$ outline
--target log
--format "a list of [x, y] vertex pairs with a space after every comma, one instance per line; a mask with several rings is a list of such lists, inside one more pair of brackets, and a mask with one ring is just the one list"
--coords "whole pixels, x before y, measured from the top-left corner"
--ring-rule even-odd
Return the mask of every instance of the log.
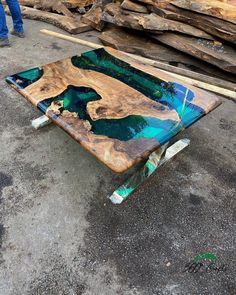
[[236, 25], [217, 18], [193, 12], [178, 8], [172, 5], [169, 5], [168, 10], [154, 6], [148, 6], [149, 9], [162, 17], [172, 20], [179, 21], [189, 24], [205, 31], [210, 34], [232, 43], [236, 44]]
[[102, 19], [107, 22], [114, 24], [118, 26], [139, 30], [150, 31], [154, 33], [161, 33], [164, 31], [174, 31], [195, 36], [212, 40], [214, 38], [203, 31], [189, 25], [178, 22], [165, 19], [155, 14], [148, 14], [148, 15], [141, 13], [137, 13], [129, 11], [125, 11], [116, 3], [112, 3], [107, 5], [102, 16]]
[[177, 34], [170, 33], [166, 33], [161, 35], [152, 35], [153, 38], [163, 43], [195, 57], [205, 61], [218, 67], [226, 71], [231, 73], [236, 74], [236, 53], [234, 49], [229, 46], [220, 43], [197, 38], [190, 37]]
[[193, 65], [198, 66], [199, 61], [181, 52], [170, 47], [166, 46], [159, 42], [151, 39], [140, 32], [134, 32], [134, 31], [117, 27], [111, 27], [103, 31], [99, 38], [102, 42], [102, 43], [106, 45], [122, 51], [131, 53], [147, 57], [152, 59], [161, 61], [166, 63], [170, 62], [175, 64], [180, 63], [187, 65]]
[[[33, 8], [22, 6], [21, 5], [21, 10], [23, 18], [27, 18], [29, 19], [43, 21], [54, 25], [72, 34], [76, 34], [90, 30], [91, 30], [91, 27], [82, 23], [81, 23], [74, 18], [69, 17], [48, 12], [38, 10]], [[10, 9], [6, 8], [6, 13], [10, 14], [9, 10]]]
[[[60, 2], [68, 8], [70, 9], [73, 8], [79, 8], [88, 6], [92, 4], [93, 4], [94, 0], [61, 0]], [[34, 7], [36, 3], [36, 2], [41, 1], [39, 0], [19, 0], [20, 5], [25, 6]], [[43, 1], [50, 3], [51, 1], [46, 0], [42, 0]], [[5, 0], [3, 2], [4, 4]]]
[[140, 17], [139, 22], [145, 30], [156, 31], [156, 30], [167, 31], [171, 31], [178, 32], [193, 36], [210, 40], [211, 40], [215, 39], [210, 35], [201, 30], [189, 25], [176, 21], [165, 19], [155, 14], [151, 13], [151, 14]]
[[20, 5], [25, 6], [34, 7], [35, 3], [36, 5], [36, 0], [19, 0]]
[[148, 11], [147, 7], [141, 4], [136, 3], [130, 0], [124, 0], [121, 5], [122, 8], [128, 10], [135, 12], [146, 13], [148, 13]]
[[[104, 11], [102, 15], [102, 20], [105, 22], [113, 24], [120, 27], [131, 28], [133, 29], [142, 31], [143, 27], [139, 24], [139, 21], [137, 16], [143, 15], [145, 14], [141, 14], [129, 12], [121, 9], [120, 5], [117, 3], [111, 3], [106, 6]], [[160, 34], [163, 31], [159, 31]]]
[[[214, 81], [209, 77], [203, 77], [204, 81], [208, 81], [208, 83], [200, 83], [202, 82], [196, 79], [192, 79], [192, 83], [198, 83], [198, 87], [229, 97], [236, 101], [236, 99], [235, 84], [231, 83], [225, 81], [224, 86], [225, 87], [220, 87], [216, 85], [214, 85]], [[95, 49], [103, 47], [102, 45], [87, 41], [55, 32], [43, 29], [44, 30], [40, 30], [41, 33], [75, 43], [85, 46], [87, 46]], [[172, 70], [174, 72], [176, 68], [172, 66], [143, 57], [132, 54], [126, 53], [122, 53], [131, 57], [132, 58], [137, 60], [142, 63], [147, 64], [160, 69], [164, 69], [165, 71], [161, 70], [167, 74], [171, 75]], [[186, 69], [183, 75], [179, 75], [178, 79], [179, 79], [183, 81], [186, 77], [184, 76], [188, 76]], [[218, 82], [220, 83], [219, 79]]]
[[44, 0], [36, 0], [35, 3], [34, 8], [36, 9], [40, 9], [40, 10], [56, 12], [60, 14], [62, 14], [69, 17], [75, 17], [73, 13], [71, 12], [70, 11], [61, 1], [57, 0], [50, 0], [52, 1]]
[[193, 11], [201, 13], [207, 15], [219, 18], [233, 23], [236, 24], [236, 11], [235, 6], [230, 4], [215, 0], [206, 0], [208, 1], [202, 0], [175, 0], [171, 1], [171, 3], [176, 6], [182, 8]]
[[62, 2], [66, 7], [70, 9], [77, 8], [81, 8], [89, 6], [93, 4], [95, 0], [62, 0]]
[[[165, 45], [158, 41], [150, 38], [146, 36], [141, 32], [135, 32], [135, 34], [132, 30], [116, 27], [110, 27], [103, 31], [99, 38], [103, 44], [122, 51], [146, 57], [153, 60], [157, 60], [169, 64], [180, 67], [187, 67], [187, 72], [195, 74], [193, 70], [197, 72], [194, 76], [195, 79], [199, 73], [204, 75], [203, 81], [206, 81], [206, 75], [210, 75], [211, 77], [215, 77], [222, 78], [219, 80], [222, 84], [216, 84], [223, 86], [224, 82], [222, 79], [227, 81], [227, 80], [236, 83], [236, 76], [230, 74], [225, 72], [210, 64], [188, 55], [180, 51]], [[184, 69], [172, 68], [175, 73], [183, 73]], [[193, 74], [189, 76], [193, 79]]]
[[108, 3], [112, 2], [112, 0], [96, 0], [93, 5], [91, 9], [84, 15], [81, 17], [81, 21], [86, 24], [90, 25], [93, 28], [99, 31], [101, 31], [103, 28], [105, 24], [102, 18], [103, 11], [105, 7]]
[[138, 2], [148, 5], [155, 5], [153, 6], [157, 5], [159, 7], [163, 8], [167, 8], [170, 3], [170, 0], [135, 0]]

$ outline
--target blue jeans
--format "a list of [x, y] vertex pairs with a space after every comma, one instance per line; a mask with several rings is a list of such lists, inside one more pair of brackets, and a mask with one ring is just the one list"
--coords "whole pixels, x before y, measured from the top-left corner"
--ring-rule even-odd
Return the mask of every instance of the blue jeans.
[[[13, 21], [13, 27], [14, 31], [19, 32], [23, 32], [23, 24], [20, 7], [18, 1], [19, 0], [6, 0], [6, 2], [10, 10]], [[0, 38], [3, 38], [1, 39], [7, 38], [8, 34], [8, 30], [6, 22], [6, 18], [3, 6], [0, 0]]]

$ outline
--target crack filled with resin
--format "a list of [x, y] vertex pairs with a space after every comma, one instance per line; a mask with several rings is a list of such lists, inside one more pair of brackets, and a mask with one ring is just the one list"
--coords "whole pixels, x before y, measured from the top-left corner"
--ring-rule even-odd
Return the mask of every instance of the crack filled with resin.
[[84, 53], [80, 56], [76, 56], [7, 77], [7, 82], [13, 85], [17, 90], [81, 144], [95, 156], [116, 172], [123, 172], [147, 156], [154, 150], [175, 136], [178, 132], [192, 124], [219, 104], [218, 100], [213, 96], [205, 92], [194, 87], [188, 87], [177, 81], [172, 81], [171, 77], [155, 69], [136, 62], [118, 51], [107, 48], [103, 48]]
[[73, 116], [88, 122], [91, 127], [89, 128], [94, 134], [103, 135], [120, 140], [125, 141], [132, 139], [145, 138], [154, 138], [161, 143], [166, 141], [165, 135], [171, 130], [175, 133], [179, 131], [183, 125], [171, 120], [160, 120], [156, 118], [131, 115], [122, 119], [102, 119], [94, 121], [91, 119], [86, 109], [88, 103], [92, 101], [96, 101], [101, 99], [99, 95], [94, 90], [89, 88], [69, 86], [67, 90], [55, 98], [51, 98], [38, 103], [38, 108], [45, 113], [49, 110], [53, 111], [56, 116], [62, 115], [63, 116]]

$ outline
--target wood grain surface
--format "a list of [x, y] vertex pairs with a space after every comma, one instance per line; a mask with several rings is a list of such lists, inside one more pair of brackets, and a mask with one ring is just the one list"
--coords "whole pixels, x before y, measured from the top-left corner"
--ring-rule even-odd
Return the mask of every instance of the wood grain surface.
[[152, 35], [153, 38], [163, 43], [195, 57], [205, 61], [233, 74], [236, 74], [236, 61], [235, 56], [236, 51], [233, 47], [217, 42], [202, 39], [198, 38], [193, 38], [188, 36], [184, 36], [180, 34], [166, 33], [161, 35]]
[[173, 31], [198, 37], [203, 38], [209, 39], [213, 40], [213, 37], [201, 30], [187, 24], [182, 23], [171, 20], [166, 19], [152, 13], [150, 14], [137, 13], [129, 11], [124, 12], [121, 7], [118, 3], [112, 3], [107, 5], [103, 14], [102, 19], [107, 22], [120, 26], [134, 29], [147, 31], [155, 33], [161, 33], [164, 31]]
[[76, 56], [10, 76], [6, 79], [12, 86], [36, 106], [98, 159], [115, 172], [124, 172], [149, 155], [153, 151], [169, 140], [179, 132], [199, 119], [220, 104], [219, 99], [214, 95], [176, 80], [156, 69], [142, 64], [116, 50], [109, 48], [101, 48]]
[[182, 8], [190, 10], [204, 14], [216, 17], [233, 23], [236, 24], [236, 11], [235, 6], [226, 2], [223, 2], [215, 0], [206, 0], [208, 1], [202, 0], [175, 0], [170, 2], [172, 3], [172, 4]]
[[172, 20], [183, 22], [189, 24], [207, 32], [212, 35], [233, 43], [236, 44], [236, 25], [215, 17], [208, 16], [198, 13], [179, 8], [172, 5], [169, 5], [168, 10], [155, 6], [149, 6], [149, 9], [162, 17]]
[[[90, 26], [83, 23], [81, 23], [74, 18], [75, 17], [70, 17], [62, 15], [58, 15], [58, 14], [45, 11], [43, 11], [28, 7], [24, 6], [21, 6], [21, 11], [23, 18], [25, 18], [42, 21], [52, 24], [60, 28], [65, 30], [70, 33], [75, 34], [87, 31], [91, 29]], [[9, 9], [7, 9], [7, 13], [9, 14]]]

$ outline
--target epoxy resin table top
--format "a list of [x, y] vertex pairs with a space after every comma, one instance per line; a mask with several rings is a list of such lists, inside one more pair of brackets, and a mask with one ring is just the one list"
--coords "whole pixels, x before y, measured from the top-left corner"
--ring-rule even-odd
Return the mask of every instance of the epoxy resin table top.
[[101, 48], [84, 53], [80, 56], [75, 56], [63, 60], [9, 76], [6, 80], [25, 97], [69, 134], [85, 148], [115, 172], [124, 172], [149, 155], [153, 151], [176, 135], [180, 131], [189, 126], [220, 104], [220, 100], [215, 95], [179, 81], [155, 68], [141, 64], [119, 51], [109, 48]]

